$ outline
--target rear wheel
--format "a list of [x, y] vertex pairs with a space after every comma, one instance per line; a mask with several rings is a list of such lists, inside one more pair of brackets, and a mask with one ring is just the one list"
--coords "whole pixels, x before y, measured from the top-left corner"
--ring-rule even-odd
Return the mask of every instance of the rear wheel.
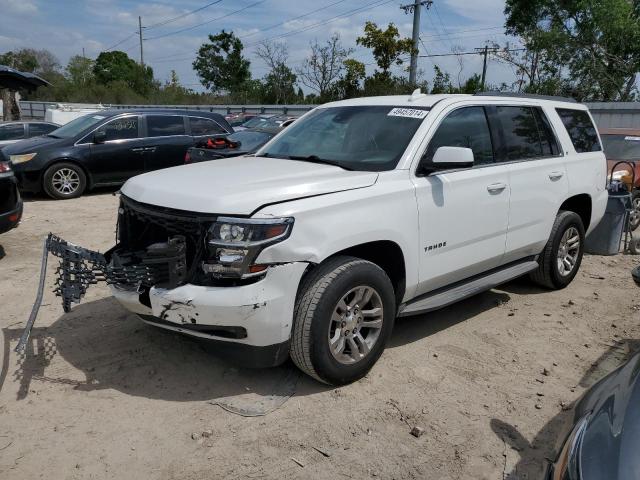
[[552, 289], [561, 289], [567, 286], [575, 277], [579, 269], [583, 255], [585, 234], [583, 224], [580, 216], [573, 212], [567, 211], [560, 211], [557, 216], [548, 242], [538, 260], [539, 268], [531, 274], [532, 280], [542, 286]]
[[640, 225], [640, 191], [635, 191], [633, 195], [633, 208], [630, 215], [630, 227], [632, 231], [636, 230]]
[[46, 170], [43, 179], [43, 187], [46, 193], [51, 197], [55, 199], [67, 199], [79, 197], [83, 193], [86, 188], [86, 176], [82, 168], [72, 163], [62, 162], [53, 165]]
[[395, 300], [393, 287], [384, 270], [370, 262], [352, 257], [341, 256], [330, 260], [311, 271], [303, 281], [296, 303], [290, 355], [295, 364], [304, 372], [322, 382], [334, 385], [341, 385], [360, 379], [371, 369], [382, 353], [392, 330], [395, 317]]

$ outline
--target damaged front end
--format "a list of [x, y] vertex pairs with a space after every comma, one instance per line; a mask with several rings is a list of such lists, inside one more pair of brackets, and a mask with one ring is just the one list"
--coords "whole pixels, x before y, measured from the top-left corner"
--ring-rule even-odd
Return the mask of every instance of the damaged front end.
[[252, 352], [250, 357], [259, 359], [260, 366], [274, 365], [285, 360], [296, 291], [307, 264], [303, 262], [275, 263], [258, 263], [259, 255], [265, 248], [288, 239], [293, 227], [294, 218], [254, 218], [222, 216], [189, 212], [139, 203], [122, 194], [118, 215], [116, 245], [103, 254], [70, 243], [50, 233], [45, 241], [38, 295], [25, 329], [16, 349], [19, 353], [25, 348], [42, 300], [49, 252], [59, 258], [54, 291], [61, 298], [65, 312], [82, 299], [90, 285], [103, 282], [110, 286], [114, 296], [123, 306], [149, 324], [211, 340], [226, 340], [218, 349], [226, 351], [230, 340], [239, 352]]

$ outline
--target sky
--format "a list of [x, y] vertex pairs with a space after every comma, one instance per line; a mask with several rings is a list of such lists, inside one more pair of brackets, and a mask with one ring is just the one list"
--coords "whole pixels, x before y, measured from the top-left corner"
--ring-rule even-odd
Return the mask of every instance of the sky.
[[[366, 21], [373, 21], [383, 28], [391, 21], [398, 27], [402, 36], [411, 37], [413, 16], [404, 13], [398, 0], [247, 0], [181, 0], [0, 0], [0, 53], [24, 47], [50, 50], [64, 66], [71, 56], [84, 53], [93, 59], [102, 51], [110, 48], [127, 52], [132, 58], [139, 60], [138, 16], [142, 17], [144, 61], [154, 69], [155, 77], [161, 81], [169, 79], [171, 70], [176, 70], [181, 84], [198, 91], [204, 90], [191, 66], [199, 46], [207, 40], [207, 35], [217, 33], [221, 30], [232, 31], [243, 41], [246, 56], [250, 59], [253, 78], [262, 78], [269, 69], [255, 54], [256, 45], [264, 39], [285, 43], [289, 53], [289, 66], [295, 70], [308, 55], [310, 41], [324, 42], [336, 32], [345, 46], [355, 48], [350, 57], [366, 63], [368, 74], [375, 68], [373, 56], [366, 48], [356, 46], [356, 38], [361, 35]], [[504, 0], [435, 0], [428, 10], [422, 9], [420, 32], [421, 36], [420, 55], [450, 53], [454, 48], [467, 52], [483, 46], [488, 41], [504, 44], [509, 38], [504, 35]], [[467, 55], [462, 57], [419, 58], [418, 66], [426, 80], [432, 80], [434, 63], [449, 72], [454, 83], [482, 70], [481, 55]], [[491, 61], [488, 67], [487, 83], [513, 82], [515, 78], [510, 67]]]

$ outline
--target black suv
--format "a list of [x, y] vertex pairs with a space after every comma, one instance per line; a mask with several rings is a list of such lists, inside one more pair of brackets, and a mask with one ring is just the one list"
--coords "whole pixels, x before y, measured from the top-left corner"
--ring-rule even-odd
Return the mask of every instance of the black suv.
[[83, 116], [72, 121], [45, 136], [22, 141], [0, 149], [0, 161], [11, 161], [21, 189], [36, 193], [43, 191], [56, 200], [79, 197], [86, 189], [96, 186], [121, 184], [131, 177], [144, 172], [183, 164], [186, 151], [210, 135], [232, 133], [233, 129], [222, 115], [194, 110], [173, 110], [146, 109], [142, 110], [107, 110]]

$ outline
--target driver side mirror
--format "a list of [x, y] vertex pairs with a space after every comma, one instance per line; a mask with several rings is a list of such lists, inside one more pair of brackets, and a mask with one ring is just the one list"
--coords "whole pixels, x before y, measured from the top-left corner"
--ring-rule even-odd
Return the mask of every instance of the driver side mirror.
[[94, 133], [93, 138], [93, 143], [97, 144], [101, 144], [105, 142], [106, 140], [106, 132], [103, 130], [99, 130]]
[[442, 146], [437, 149], [431, 162], [421, 162], [419, 169], [419, 173], [427, 175], [436, 171], [464, 168], [471, 168], [474, 164], [474, 157], [473, 150], [469, 148], [461, 147]]

